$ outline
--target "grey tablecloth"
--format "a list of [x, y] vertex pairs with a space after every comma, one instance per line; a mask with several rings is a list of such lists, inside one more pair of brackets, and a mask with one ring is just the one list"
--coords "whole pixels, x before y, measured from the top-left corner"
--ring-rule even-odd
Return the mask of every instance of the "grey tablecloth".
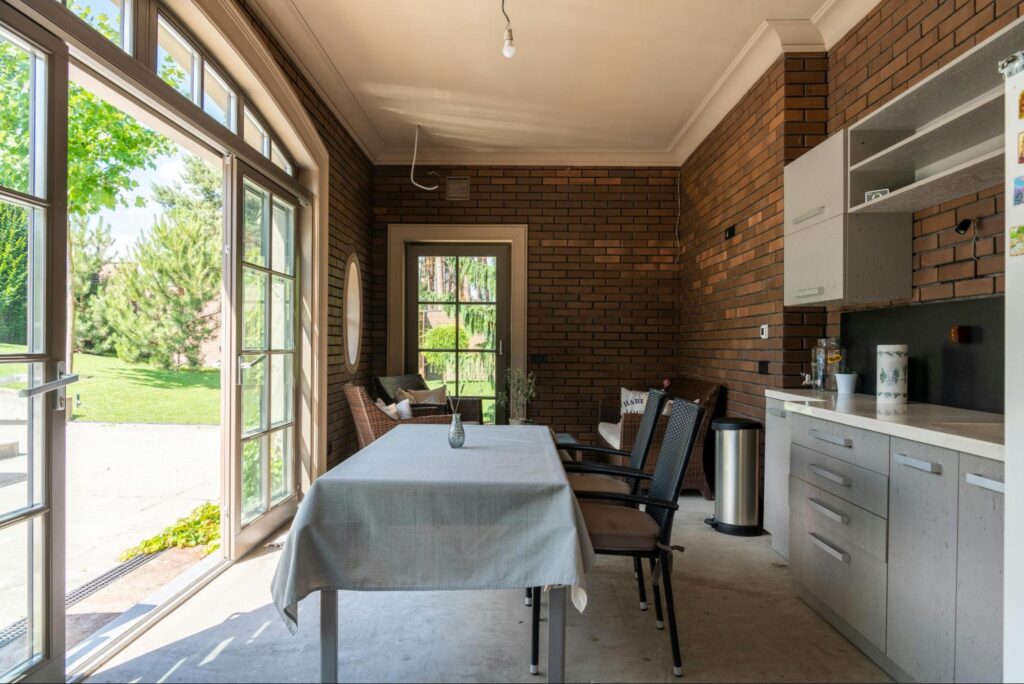
[[466, 447], [450, 449], [445, 425], [407, 425], [396, 428], [317, 480], [298, 509], [272, 583], [273, 600], [290, 630], [296, 630], [299, 600], [320, 589], [359, 590], [434, 590], [503, 589], [563, 585], [571, 587], [572, 601], [581, 612], [586, 606], [585, 576], [594, 559], [589, 537], [548, 428], [537, 426], [466, 426]]

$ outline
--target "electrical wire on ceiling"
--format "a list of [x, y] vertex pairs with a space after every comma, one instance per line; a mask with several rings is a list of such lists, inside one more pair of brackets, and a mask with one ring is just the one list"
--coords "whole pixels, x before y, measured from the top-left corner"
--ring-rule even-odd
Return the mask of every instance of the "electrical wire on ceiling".
[[[423, 190], [432, 191], [439, 189], [439, 185], [427, 186], [418, 183], [415, 178], [415, 167], [418, 154], [418, 142], [420, 129], [420, 125], [416, 124], [415, 129], [414, 146], [411, 166], [410, 169], [410, 182], [416, 187]], [[432, 175], [436, 177], [438, 173], [429, 171], [427, 175]]]
[[504, 34], [502, 54], [507, 58], [510, 59], [516, 54], [516, 49], [514, 45], [510, 19], [505, 9], [505, 0], [501, 0], [501, 10], [506, 20], [506, 26]]

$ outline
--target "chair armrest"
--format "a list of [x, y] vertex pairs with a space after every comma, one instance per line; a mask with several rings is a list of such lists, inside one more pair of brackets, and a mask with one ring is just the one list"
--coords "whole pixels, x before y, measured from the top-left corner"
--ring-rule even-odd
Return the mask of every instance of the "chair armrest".
[[631, 453], [626, 451], [592, 445], [574, 444], [572, 445], [560, 445], [559, 448], [570, 450], [595, 453], [618, 456], [627, 458], [631, 458]]
[[679, 507], [677, 503], [669, 501], [651, 498], [645, 496], [607, 492], [585, 491], [574, 491], [575, 496], [579, 499], [605, 500], [649, 506], [677, 511]]
[[448, 413], [448, 407], [444, 404], [412, 404], [411, 407], [413, 414], [416, 417], [431, 415], [444, 415]]
[[599, 463], [570, 461], [562, 463], [567, 473], [591, 473], [618, 476], [635, 479], [651, 480], [653, 476], [651, 474], [626, 467], [608, 465]]

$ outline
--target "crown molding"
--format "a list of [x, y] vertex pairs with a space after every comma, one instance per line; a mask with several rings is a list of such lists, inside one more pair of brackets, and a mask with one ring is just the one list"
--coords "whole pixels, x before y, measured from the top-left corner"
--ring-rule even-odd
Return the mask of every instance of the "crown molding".
[[[451, 166], [487, 166], [491, 165], [512, 166], [654, 166], [675, 167], [679, 164], [669, 150], [649, 149], [536, 149], [524, 148], [480, 151], [445, 148], [426, 150], [420, 147], [416, 165]], [[411, 148], [385, 148], [374, 160], [375, 165], [409, 165], [412, 153]]]
[[827, 0], [811, 18], [811, 22], [818, 28], [824, 43], [825, 49], [829, 50], [878, 5], [880, 0]]

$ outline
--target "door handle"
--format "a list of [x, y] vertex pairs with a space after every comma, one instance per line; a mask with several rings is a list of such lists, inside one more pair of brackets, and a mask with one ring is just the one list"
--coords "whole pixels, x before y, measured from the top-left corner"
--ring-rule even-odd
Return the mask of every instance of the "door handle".
[[808, 467], [814, 474], [824, 479], [848, 488], [852, 482], [849, 477], [838, 474], [810, 463]]
[[849, 554], [840, 548], [835, 546], [815, 533], [809, 531], [810, 540], [817, 546], [830, 556], [835, 559], [845, 563], [849, 563], [851, 558]]
[[793, 220], [794, 225], [799, 224], [823, 213], [827, 206], [821, 205], [805, 212]]
[[985, 477], [979, 474], [973, 473], [967, 473], [965, 477], [965, 482], [969, 484], [1001, 494], [1005, 494], [1005, 483], [1001, 481]]
[[266, 354], [262, 354], [252, 361], [247, 362], [243, 362], [241, 355], [238, 360], [237, 385], [240, 386], [243, 384], [242, 379], [242, 372], [258, 365], [264, 361], [266, 357]]
[[57, 370], [57, 379], [39, 385], [34, 387], [23, 389], [18, 392], [19, 398], [30, 398], [57, 391], [55, 406], [55, 410], [61, 411], [64, 410], [66, 401], [64, 388], [74, 383], [78, 382], [80, 378], [78, 374], [68, 374], [64, 372], [65, 368], [65, 362], [59, 362], [56, 364]]
[[894, 453], [893, 458], [896, 463], [925, 472], [933, 474], [942, 474], [942, 469], [941, 464], [931, 462], [916, 458], [900, 453]]
[[501, 356], [503, 355], [503, 340], [499, 340], [498, 343], [498, 355]]
[[835, 510], [814, 498], [808, 498], [807, 501], [811, 507], [825, 517], [841, 524], [848, 524], [849, 520], [849, 516]]
[[808, 288], [804, 288], [799, 290], [794, 294], [798, 298], [806, 298], [824, 294], [824, 287], [819, 286], [818, 287]]
[[828, 434], [815, 429], [809, 430], [809, 435], [813, 438], [845, 448], [852, 448], [853, 444], [852, 439], [840, 437]]

